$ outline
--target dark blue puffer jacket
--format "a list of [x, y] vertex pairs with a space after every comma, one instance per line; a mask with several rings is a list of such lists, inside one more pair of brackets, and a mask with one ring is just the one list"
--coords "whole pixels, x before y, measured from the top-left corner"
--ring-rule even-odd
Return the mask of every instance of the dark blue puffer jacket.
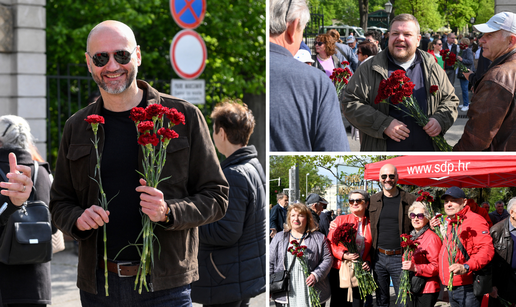
[[216, 222], [199, 227], [199, 251], [198, 255], [199, 271], [199, 281], [192, 283], [192, 301], [207, 305], [228, 303], [252, 297], [265, 292], [266, 248], [266, 215], [265, 175], [263, 169], [258, 160], [255, 147], [251, 145], [239, 149], [220, 164], [230, 186], [229, 195], [229, 204], [225, 217]]

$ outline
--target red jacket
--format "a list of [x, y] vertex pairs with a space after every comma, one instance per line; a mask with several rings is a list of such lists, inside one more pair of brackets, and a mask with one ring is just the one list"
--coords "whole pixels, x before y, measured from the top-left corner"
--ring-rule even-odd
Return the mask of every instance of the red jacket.
[[[486, 265], [493, 259], [494, 253], [494, 249], [487, 221], [481, 216], [471, 211], [468, 205], [463, 208], [459, 213], [466, 215], [459, 229], [460, 235], [460, 240], [471, 259], [466, 261], [464, 255], [458, 250], [456, 263], [464, 264], [467, 263], [470, 268], [468, 274], [458, 275], [454, 275], [453, 280], [453, 286], [469, 285], [473, 283], [473, 271], [478, 271]], [[448, 223], [447, 234], [444, 240], [440, 251], [439, 260], [439, 275], [443, 285], [447, 287], [449, 280], [449, 267], [447, 247], [449, 245], [448, 241], [452, 236], [452, 228], [451, 223]]]
[[473, 212], [478, 214], [482, 216], [487, 222], [490, 229], [493, 225], [493, 223], [489, 215], [489, 212], [485, 209], [481, 207], [472, 199], [467, 199], [467, 204]]
[[419, 244], [412, 257], [412, 262], [415, 264], [416, 270], [415, 276], [427, 277], [427, 281], [423, 293], [435, 293], [440, 291], [439, 278], [439, 254], [441, 247], [441, 239], [430, 229], [426, 230], [415, 242]]
[[[352, 214], [346, 215], [341, 215], [337, 217], [334, 221], [337, 226], [328, 233], [328, 238], [330, 242], [331, 250], [334, 258], [332, 268], [340, 269], [341, 263], [342, 258], [344, 253], [348, 251], [346, 247], [340, 242], [337, 246], [333, 242], [333, 234], [335, 229], [341, 225], [345, 223], [352, 223], [358, 226], [359, 218]], [[365, 236], [365, 243], [364, 252], [362, 258], [365, 261], [371, 261], [371, 252], [372, 239], [370, 225], [368, 218], [365, 215], [363, 218], [363, 224]]]

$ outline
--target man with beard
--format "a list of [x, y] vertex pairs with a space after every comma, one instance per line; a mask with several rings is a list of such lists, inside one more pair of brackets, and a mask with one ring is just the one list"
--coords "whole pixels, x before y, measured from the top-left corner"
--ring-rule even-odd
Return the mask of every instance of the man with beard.
[[408, 209], [416, 199], [416, 196], [406, 192], [397, 187], [398, 176], [396, 167], [391, 164], [385, 164], [380, 171], [379, 180], [382, 187], [382, 191], [371, 196], [370, 201], [369, 212], [372, 241], [372, 259], [373, 271], [378, 284], [378, 288], [376, 293], [377, 301], [377, 306], [389, 306], [390, 296], [390, 278], [392, 280], [397, 297], [401, 272], [402, 252], [400, 234], [409, 234], [412, 229], [411, 221], [408, 216]]
[[[400, 14], [394, 18], [391, 24], [388, 48], [360, 66], [350, 80], [341, 98], [343, 112], [350, 123], [360, 130], [360, 151], [433, 151], [437, 149], [433, 143], [432, 137], [443, 135], [453, 124], [457, 116], [457, 107], [459, 102], [452, 85], [448, 80], [443, 70], [435, 61], [434, 57], [430, 54], [417, 49], [418, 44], [421, 38], [419, 25], [417, 19], [409, 14]], [[405, 115], [407, 110], [403, 104], [398, 105], [402, 110], [397, 109], [385, 103], [375, 103], [381, 81], [387, 79], [395, 70], [403, 70], [415, 85], [413, 95], [423, 113], [429, 117], [428, 123], [423, 127], [419, 126], [413, 117]], [[430, 87], [435, 85], [439, 88], [434, 94], [430, 94]]]
[[[79, 241], [78, 285], [83, 306], [111, 306], [115, 305], [134, 306], [191, 306], [190, 284], [198, 279], [198, 238], [197, 227], [223, 218], [228, 205], [228, 184], [220, 167], [204, 116], [196, 107], [185, 101], [159, 92], [143, 81], [136, 80], [137, 68], [141, 63], [142, 57], [133, 32], [127, 25], [117, 21], [104, 21], [92, 29], [87, 40], [86, 60], [89, 70], [100, 89], [101, 97], [95, 102], [80, 110], [66, 122], [59, 151], [51, 194], [50, 208], [54, 222], [63, 232]], [[146, 185], [136, 171], [142, 172], [142, 152], [137, 142], [137, 134], [134, 123], [129, 117], [132, 108], [157, 104], [180, 112], [185, 115], [174, 129], [180, 137], [171, 139], [166, 151], [167, 156], [161, 177], [166, 179], [155, 188]], [[153, 260], [148, 279], [149, 289], [140, 294], [133, 289], [140, 262], [138, 244], [142, 243], [141, 235], [143, 213], [155, 223], [154, 234], [159, 242], [155, 242], [153, 248], [160, 251]], [[105, 122], [98, 128], [99, 140], [98, 145], [102, 159], [100, 163], [103, 189], [110, 202], [108, 212], [99, 206], [99, 187], [94, 179], [99, 179], [95, 171], [96, 157], [92, 142], [94, 136], [91, 125], [84, 120], [91, 114], [103, 115]], [[103, 260], [104, 246], [100, 230], [103, 226], [107, 229], [107, 261]], [[108, 269], [108, 294], [105, 290], [104, 267]], [[170, 119], [164, 116], [165, 126]]]

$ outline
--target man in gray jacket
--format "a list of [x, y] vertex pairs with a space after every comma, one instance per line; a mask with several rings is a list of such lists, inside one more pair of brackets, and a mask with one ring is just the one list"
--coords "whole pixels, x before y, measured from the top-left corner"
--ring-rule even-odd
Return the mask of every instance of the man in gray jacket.
[[[417, 47], [421, 38], [418, 20], [410, 14], [402, 14], [395, 17], [391, 24], [391, 33], [389, 39], [388, 48], [360, 66], [352, 77], [341, 98], [344, 114], [350, 123], [360, 130], [361, 151], [433, 151], [435, 147], [431, 138], [445, 133], [453, 124], [457, 116], [457, 108], [459, 101], [443, 70], [435, 61], [434, 57], [425, 52], [418, 51]], [[418, 103], [423, 113], [429, 117], [429, 121], [424, 127], [420, 127], [413, 118], [384, 103], [374, 104], [381, 81], [387, 79], [394, 70], [405, 70], [407, 76], [415, 85], [413, 96]], [[439, 90], [434, 94], [430, 94], [431, 85], [437, 85]]]

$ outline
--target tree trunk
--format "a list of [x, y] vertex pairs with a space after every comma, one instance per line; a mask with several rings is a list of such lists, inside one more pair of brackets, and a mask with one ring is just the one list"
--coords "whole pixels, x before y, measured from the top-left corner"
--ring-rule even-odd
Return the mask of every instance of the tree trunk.
[[360, 21], [360, 25], [364, 31], [365, 33], [367, 30], [367, 26], [368, 12], [368, 8], [369, 0], [359, 0], [359, 5]]

